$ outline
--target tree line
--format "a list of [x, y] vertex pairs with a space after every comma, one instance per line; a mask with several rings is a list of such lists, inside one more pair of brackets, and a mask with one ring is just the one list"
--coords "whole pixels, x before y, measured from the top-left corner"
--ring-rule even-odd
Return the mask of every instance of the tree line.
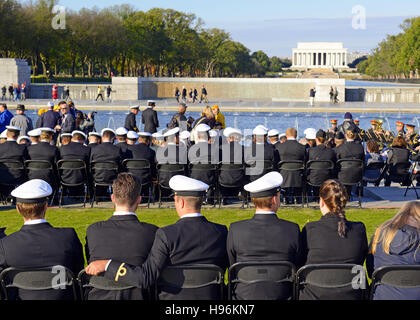
[[59, 3], [55, 0], [41, 0], [29, 1], [22, 4], [15, 0], [0, 0], [0, 57], [24, 58], [31, 64], [33, 75], [53, 76], [62, 74], [87, 77], [110, 77], [111, 73], [122, 76], [189, 76], [218, 77], [263, 76], [268, 72], [280, 72], [284, 62], [277, 57], [269, 57], [262, 51], [251, 53], [249, 49], [239, 42], [234, 41], [228, 32], [215, 28], [204, 29], [204, 22], [193, 14], [169, 9], [154, 8], [146, 12], [135, 10], [132, 6], [125, 4], [108, 7], [100, 10], [95, 7], [91, 9], [84, 8], [76, 11], [66, 9], [63, 21], [57, 21], [60, 25], [65, 21], [65, 29], [53, 29], [52, 20], [57, 18], [57, 14], [53, 13], [53, 7]]
[[386, 39], [380, 43], [373, 51], [372, 55], [366, 60], [358, 64], [358, 70], [362, 73], [370, 75], [374, 77], [381, 78], [395, 79], [404, 78], [418, 78], [420, 66], [420, 17], [406, 19], [401, 26], [402, 32], [396, 35], [388, 35]]

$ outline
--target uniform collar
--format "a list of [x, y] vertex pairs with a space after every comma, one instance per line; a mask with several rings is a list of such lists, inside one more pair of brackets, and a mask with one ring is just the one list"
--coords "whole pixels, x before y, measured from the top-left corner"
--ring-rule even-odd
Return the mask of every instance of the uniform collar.
[[298, 139], [296, 138], [287, 138], [288, 142], [290, 140], [291, 141], [295, 141]]
[[136, 213], [132, 212], [119, 211], [115, 211], [113, 214], [113, 216], [123, 216], [132, 215], [136, 216]]
[[270, 211], [256, 211], [255, 214], [258, 215], [256, 214], [263, 215], [274, 215], [277, 213]]
[[34, 219], [36, 220], [31, 220], [24, 223], [24, 225], [35, 225], [45, 223], [46, 223], [48, 222], [44, 219]]
[[16, 142], [17, 140], [9, 138], [7, 138], [7, 142]]
[[201, 213], [192, 213], [184, 215], [179, 219], [190, 218], [196, 217], [200, 217], [202, 216]]

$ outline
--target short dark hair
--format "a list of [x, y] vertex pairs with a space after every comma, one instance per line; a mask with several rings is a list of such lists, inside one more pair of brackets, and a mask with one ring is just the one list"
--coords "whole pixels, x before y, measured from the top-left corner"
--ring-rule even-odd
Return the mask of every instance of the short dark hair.
[[367, 150], [372, 153], [378, 153], [379, 151], [379, 146], [377, 142], [373, 140], [369, 140], [369, 142], [368, 140], [366, 144], [367, 146]]
[[67, 102], [65, 101], [61, 101], [58, 103], [58, 107], [59, 106], [63, 104], [66, 104], [67, 106]]
[[0, 106], [4, 108], [5, 109], [7, 109], [7, 105], [4, 103], [0, 103]]
[[34, 219], [39, 218], [43, 215], [45, 208], [45, 202], [39, 203], [24, 203], [16, 202], [16, 207], [19, 213], [26, 219]]
[[123, 205], [134, 206], [138, 198], [141, 194], [141, 184], [139, 179], [135, 176], [129, 173], [119, 173], [116, 179], [113, 183], [112, 188], [115, 202], [119, 205]]
[[113, 134], [112, 132], [107, 130], [106, 132], [105, 130], [102, 136], [107, 139], [111, 140], [111, 139], [115, 138], [114, 132]]

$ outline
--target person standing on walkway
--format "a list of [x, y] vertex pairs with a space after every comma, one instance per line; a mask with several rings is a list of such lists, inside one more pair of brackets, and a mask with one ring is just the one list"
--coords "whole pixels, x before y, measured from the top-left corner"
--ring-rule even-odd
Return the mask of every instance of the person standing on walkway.
[[208, 99], [207, 96], [208, 94], [206, 89], [204, 85], [203, 84], [201, 91], [200, 103], [203, 101], [206, 101], [204, 102], [208, 103]]
[[6, 95], [7, 90], [6, 86], [3, 86], [1, 90], [2, 90], [2, 101], [7, 100]]
[[142, 116], [142, 122], [144, 125], [144, 132], [148, 132], [152, 134], [156, 132], [157, 132], [157, 128], [159, 127], [159, 123], [157, 113], [154, 109], [155, 105], [155, 101], [150, 100], [149, 99], [147, 108], [143, 111]]
[[31, 119], [24, 114], [25, 110], [25, 109], [24, 105], [20, 104], [18, 105], [17, 106], [17, 113], [11, 120], [9, 125], [21, 128], [19, 135], [20, 136], [26, 136], [28, 132], [32, 130], [33, 128], [33, 124]]
[[310, 91], [310, 106], [313, 106], [314, 104], [315, 97], [316, 93], [316, 91], [315, 87], [313, 88], [311, 88]]
[[107, 101], [107, 102], [111, 102], [111, 94], [112, 90], [110, 85], [108, 85], [106, 89]]
[[139, 112], [139, 106], [138, 105], [130, 107], [130, 112], [127, 116], [125, 120], [125, 124], [124, 126], [128, 132], [129, 131], [139, 132], [139, 130], [136, 123], [136, 117]]
[[97, 96], [95, 100], [96, 101], [97, 101], [99, 97], [100, 97], [103, 102], [104, 100], [103, 95], [103, 91], [102, 86], [99, 85], [98, 87]]

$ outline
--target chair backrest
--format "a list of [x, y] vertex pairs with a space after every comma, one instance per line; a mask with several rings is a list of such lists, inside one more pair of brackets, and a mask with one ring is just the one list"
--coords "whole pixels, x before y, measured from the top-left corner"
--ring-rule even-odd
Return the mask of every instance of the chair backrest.
[[358, 159], [341, 159], [337, 161], [337, 166], [338, 164], [339, 169], [363, 169], [364, 167], [364, 163], [362, 160]]
[[149, 161], [144, 159], [124, 159], [122, 163], [123, 168], [129, 171], [130, 169], [133, 170], [140, 170], [151, 169], [151, 166]]
[[184, 172], [185, 170], [185, 165], [183, 164], [158, 164], [157, 166], [157, 170], [161, 172]]
[[209, 163], [210, 164], [196, 163], [197, 164], [190, 163], [189, 168], [190, 170], [199, 171], [216, 171], [218, 170], [218, 166], [217, 164], [213, 164]]
[[306, 167], [309, 170], [333, 170], [335, 166], [333, 161], [329, 160], [312, 160], [307, 162]]
[[373, 170], [377, 171], [375, 170], [382, 170], [385, 166], [385, 162], [373, 162], [369, 163], [365, 168], [365, 171]]
[[305, 169], [305, 165], [304, 161], [294, 160], [290, 160], [288, 161], [280, 161], [278, 164], [278, 168], [279, 170], [290, 171], [300, 171]]
[[[9, 267], [1, 272], [0, 277], [1, 284], [6, 300], [9, 298], [8, 289], [12, 288], [16, 288], [25, 290], [36, 291], [53, 289], [57, 289], [63, 286], [67, 288], [71, 287], [73, 291], [73, 296], [74, 300], [77, 300], [75, 277], [70, 270], [63, 266], [53, 266], [55, 267], [36, 268], [30, 269]], [[65, 271], [64, 283], [57, 281], [57, 275], [61, 270]], [[61, 276], [59, 280], [63, 280]]]
[[375, 290], [378, 285], [386, 285], [399, 288], [418, 288], [420, 291], [420, 265], [395, 265], [393, 266], [387, 266], [381, 267], [375, 270], [372, 275], [372, 279], [370, 291], [370, 299], [372, 300], [374, 296]]
[[394, 164], [389, 164], [389, 170], [391, 175], [406, 176], [407, 176], [411, 174], [410, 170], [412, 165], [411, 162], [407, 161], [408, 162], [401, 162]]
[[[355, 267], [359, 270], [364, 270], [363, 267], [355, 264], [313, 264], [311, 265], [306, 265], [299, 269], [296, 275], [296, 286], [295, 290], [296, 294], [296, 299], [299, 299], [299, 295], [301, 290], [308, 286], [318, 288], [322, 290], [334, 292], [335, 296], [331, 299], [339, 300], [344, 299], [361, 299], [366, 295], [367, 283], [366, 273], [363, 274], [364, 280], [364, 284], [358, 289], [353, 289], [354, 282], [357, 276], [357, 273], [353, 273]], [[335, 290], [348, 290], [346, 291], [352, 294], [341, 297]]]
[[28, 160], [24, 162], [24, 164], [27, 170], [34, 171], [40, 171], [53, 170], [53, 166], [52, 165], [49, 161], [43, 160]]
[[102, 275], [94, 276], [88, 275], [85, 270], [81, 270], [78, 276], [80, 293], [80, 295], [84, 301], [87, 298], [85, 294], [86, 288], [93, 288], [102, 290], [113, 291], [118, 291], [130, 289], [135, 288], [134, 286], [126, 285], [122, 283], [111, 280], [106, 278]]
[[26, 179], [26, 173], [24, 163], [20, 161], [12, 160], [2, 160], [4, 161], [0, 161], [0, 184], [10, 185], [14, 185], [19, 184], [23, 182], [22, 179]]
[[70, 160], [66, 160], [62, 159], [64, 160], [59, 160], [57, 163], [57, 167], [60, 180], [61, 184], [68, 184], [63, 179], [63, 174], [70, 175], [73, 173], [71, 172], [77, 172], [77, 173], [80, 177], [80, 183], [87, 183], [88, 181], [87, 168], [86, 163], [82, 160], [78, 159]]
[[338, 176], [338, 180], [345, 185], [354, 185], [362, 181], [363, 177], [364, 162], [359, 159], [341, 159], [337, 161], [338, 172], [339, 170]]
[[[108, 184], [112, 184], [112, 183], [118, 174], [119, 170], [119, 165], [117, 162], [111, 161], [95, 161], [91, 163], [91, 170], [94, 182], [99, 183], [104, 185]], [[105, 181], [101, 181], [105, 178], [106, 176]], [[100, 173], [100, 176], [97, 174]]]
[[[268, 292], [264, 292], [261, 297], [261, 292], [256, 292], [248, 299], [257, 300], [266, 299], [268, 295], [275, 297], [275, 299], [288, 299], [294, 297], [294, 284], [296, 272], [295, 266], [291, 263], [287, 261], [252, 261], [248, 262], [239, 262], [234, 264], [229, 268], [228, 275], [228, 300], [231, 300], [234, 288], [234, 284], [238, 283], [248, 285], [253, 285], [258, 284], [265, 285]], [[276, 296], [276, 290], [286, 283], [291, 285], [287, 293], [283, 292], [279, 293], [281, 297]]]
[[226, 272], [216, 265], [206, 264], [197, 264], [195, 265], [191, 265], [169, 266], [164, 269], [155, 285], [156, 300], [157, 298], [158, 300], [160, 291], [173, 292], [179, 291], [183, 289], [197, 289], [206, 288], [212, 291], [211, 297], [207, 297], [207, 299], [214, 299], [219, 300], [223, 299], [224, 273]]

